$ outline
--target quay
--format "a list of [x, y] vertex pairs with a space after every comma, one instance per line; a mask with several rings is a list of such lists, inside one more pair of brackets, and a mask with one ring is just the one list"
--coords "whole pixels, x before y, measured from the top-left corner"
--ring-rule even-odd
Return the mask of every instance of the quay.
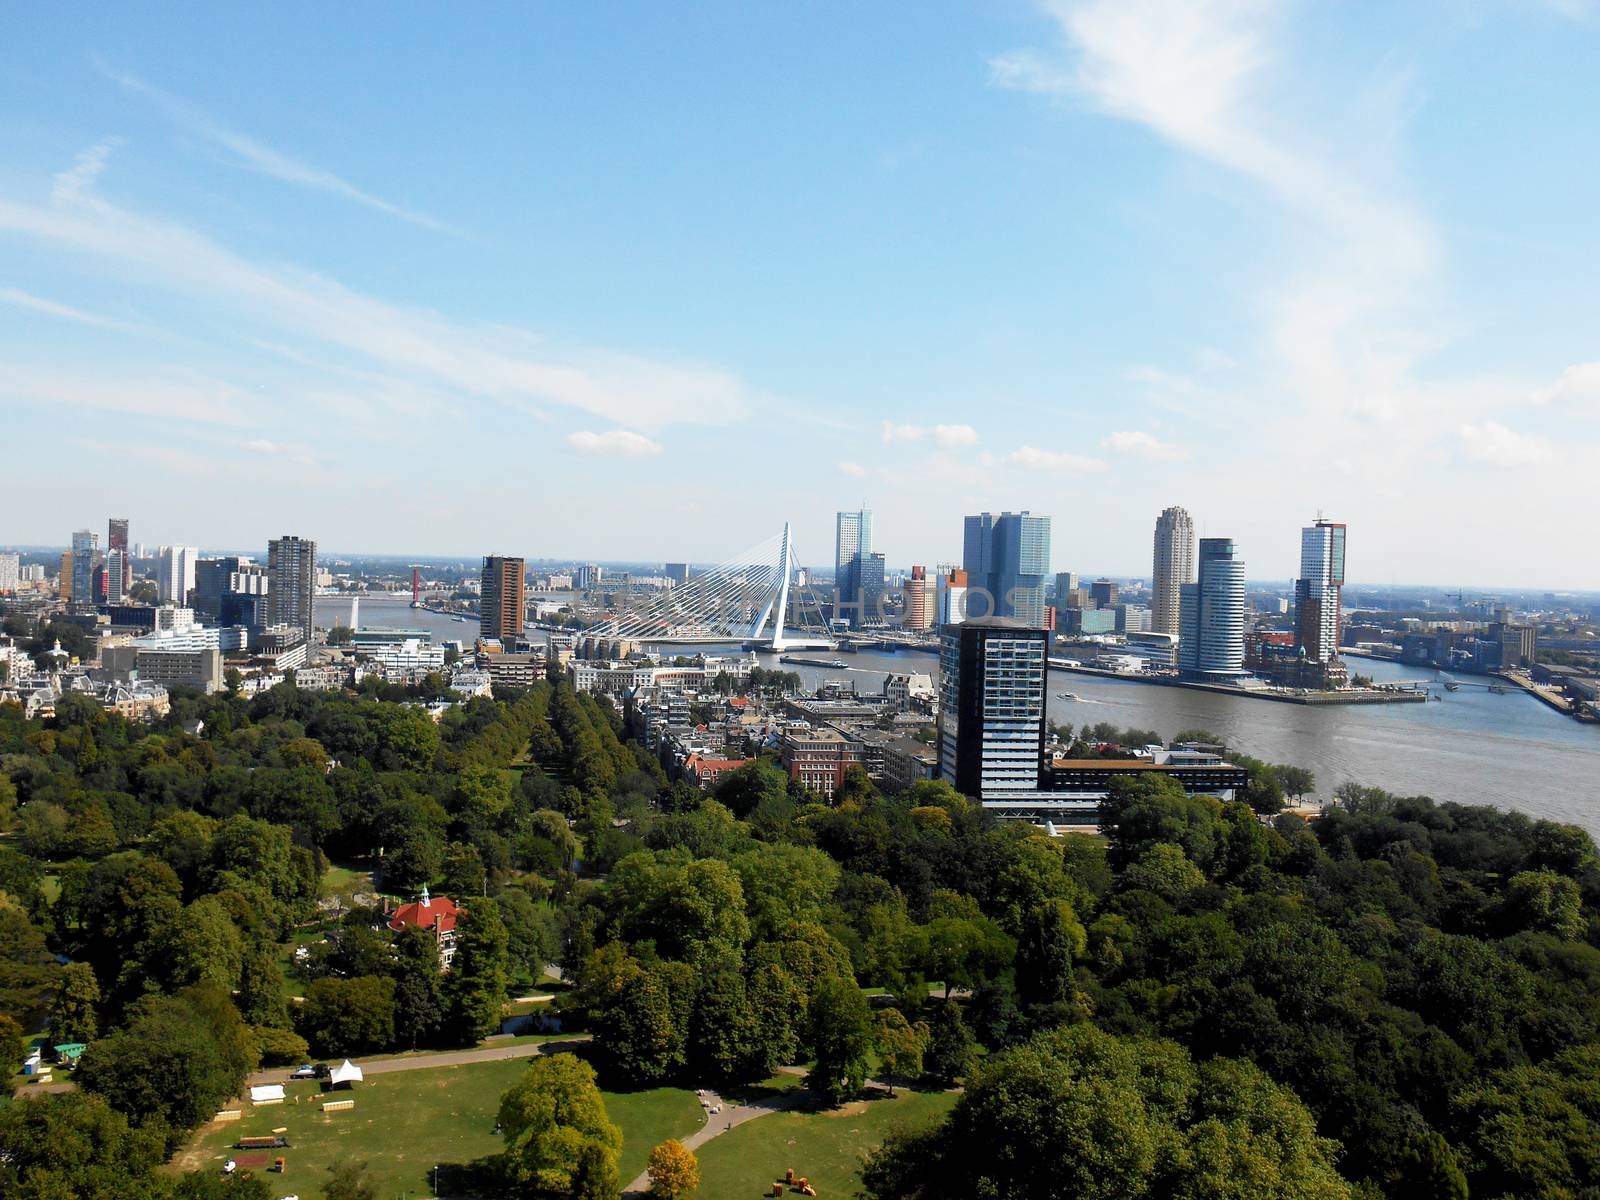
[[1429, 699], [1426, 689], [1418, 687], [1307, 691], [1264, 687], [1255, 688], [1185, 680], [1172, 676], [1128, 673], [1070, 663], [1066, 660], [1051, 658], [1048, 665], [1053, 670], [1152, 685], [1171, 687], [1307, 706], [1424, 703]]

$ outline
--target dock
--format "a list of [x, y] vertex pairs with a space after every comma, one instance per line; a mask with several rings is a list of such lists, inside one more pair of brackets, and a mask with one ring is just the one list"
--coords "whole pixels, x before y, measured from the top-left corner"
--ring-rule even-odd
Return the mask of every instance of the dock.
[[1417, 687], [1306, 691], [1265, 687], [1253, 688], [1185, 680], [1172, 676], [1129, 673], [1080, 665], [1069, 665], [1061, 660], [1050, 659], [1049, 669], [1136, 683], [1189, 689], [1246, 698], [1310, 706], [1424, 703], [1429, 699], [1427, 689]]

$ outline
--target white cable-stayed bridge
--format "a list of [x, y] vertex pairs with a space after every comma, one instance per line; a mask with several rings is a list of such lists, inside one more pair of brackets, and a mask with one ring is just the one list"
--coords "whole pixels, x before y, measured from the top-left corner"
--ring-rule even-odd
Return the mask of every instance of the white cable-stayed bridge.
[[672, 645], [751, 643], [776, 651], [834, 647], [821, 602], [797, 558], [788, 522], [782, 532], [695, 576], [670, 591], [660, 593], [583, 631], [584, 638]]

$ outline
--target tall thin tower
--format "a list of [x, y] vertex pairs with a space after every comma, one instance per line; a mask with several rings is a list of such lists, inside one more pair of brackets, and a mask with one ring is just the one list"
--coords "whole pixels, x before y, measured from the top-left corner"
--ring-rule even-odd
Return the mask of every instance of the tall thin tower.
[[1172, 506], [1163, 510], [1155, 525], [1152, 582], [1151, 631], [1176, 635], [1180, 632], [1181, 587], [1196, 581], [1194, 524], [1190, 516], [1183, 507]]

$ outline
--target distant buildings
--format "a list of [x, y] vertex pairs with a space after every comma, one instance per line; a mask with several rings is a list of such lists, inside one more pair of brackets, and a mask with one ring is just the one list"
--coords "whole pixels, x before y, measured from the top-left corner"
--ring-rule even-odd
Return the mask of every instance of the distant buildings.
[[[876, 597], [869, 603], [865, 592], [867, 567], [866, 561], [872, 557], [872, 512], [864, 508], [855, 512], [837, 512], [836, 517], [836, 540], [834, 621], [847, 623], [850, 628], [860, 628], [865, 622], [867, 614], [877, 608]], [[882, 578], [880, 570], [877, 580], [879, 594], [881, 597]]]
[[938, 593], [937, 580], [929, 577], [925, 566], [915, 565], [911, 569], [911, 575], [904, 585], [904, 625], [908, 630], [923, 631], [932, 628], [938, 615], [937, 609]]
[[1229, 682], [1244, 674], [1245, 644], [1245, 567], [1231, 538], [1204, 538], [1199, 541], [1197, 582], [1181, 586], [1178, 664], [1183, 676], [1199, 681]]
[[68, 594], [73, 601], [83, 603], [93, 603], [96, 599], [94, 584], [96, 569], [101, 565], [98, 535], [87, 529], [73, 532], [70, 553], [70, 581]]
[[507, 644], [523, 635], [525, 620], [525, 560], [520, 557], [491, 555], [484, 558], [481, 572], [480, 633], [483, 638], [499, 640]]
[[289, 535], [268, 542], [268, 622], [270, 626], [289, 626], [299, 631], [308, 648], [312, 640], [314, 599], [317, 573], [315, 541]]
[[[132, 585], [132, 558], [129, 541], [129, 518], [108, 518], [107, 556], [108, 560], [108, 602], [115, 602], [112, 595], [120, 599]], [[116, 554], [120, 554], [121, 569], [120, 576], [113, 578], [109, 570], [109, 559]]]
[[14, 553], [0, 553], [0, 593], [9, 593], [14, 592], [19, 588], [21, 581], [20, 556]]
[[689, 575], [689, 563], [666, 563], [663, 567], [663, 575], [676, 586], [681, 586], [687, 583]]
[[940, 777], [968, 796], [985, 800], [1039, 790], [1045, 741], [1047, 632], [1014, 618], [976, 618], [942, 630], [940, 659], [941, 689], [937, 736]]
[[1175, 635], [1179, 633], [1182, 587], [1195, 581], [1195, 541], [1193, 521], [1185, 509], [1175, 506], [1164, 509], [1158, 518], [1155, 529], [1152, 582], [1151, 631]]
[[1117, 583], [1108, 579], [1100, 579], [1092, 582], [1089, 589], [1091, 601], [1096, 609], [1113, 609], [1118, 606], [1119, 590]]
[[158, 553], [158, 594], [160, 602], [188, 605], [190, 592], [195, 586], [199, 550], [192, 546], [171, 545], [161, 547]]
[[964, 569], [947, 565], [940, 567], [937, 582], [937, 624], [941, 626], [959, 624], [965, 620], [968, 575]]
[[573, 574], [574, 585], [577, 590], [585, 592], [597, 590], [602, 584], [604, 577], [604, 570], [598, 565], [591, 562], [578, 566]]
[[259, 627], [269, 622], [267, 598], [271, 584], [268, 569], [239, 556], [199, 559], [196, 564], [192, 606], [200, 619], [210, 623]]
[[1327, 664], [1337, 657], [1342, 605], [1342, 589], [1345, 579], [1346, 525], [1319, 519], [1315, 524], [1302, 530], [1300, 576], [1295, 585], [1295, 613], [1296, 647], [1302, 657], [1312, 663]]
[[964, 518], [963, 566], [969, 578], [968, 615], [1014, 618], [1029, 627], [1043, 630], [1046, 625], [1044, 580], [1050, 565], [1050, 517], [1010, 512], [998, 514], [984, 513]]

